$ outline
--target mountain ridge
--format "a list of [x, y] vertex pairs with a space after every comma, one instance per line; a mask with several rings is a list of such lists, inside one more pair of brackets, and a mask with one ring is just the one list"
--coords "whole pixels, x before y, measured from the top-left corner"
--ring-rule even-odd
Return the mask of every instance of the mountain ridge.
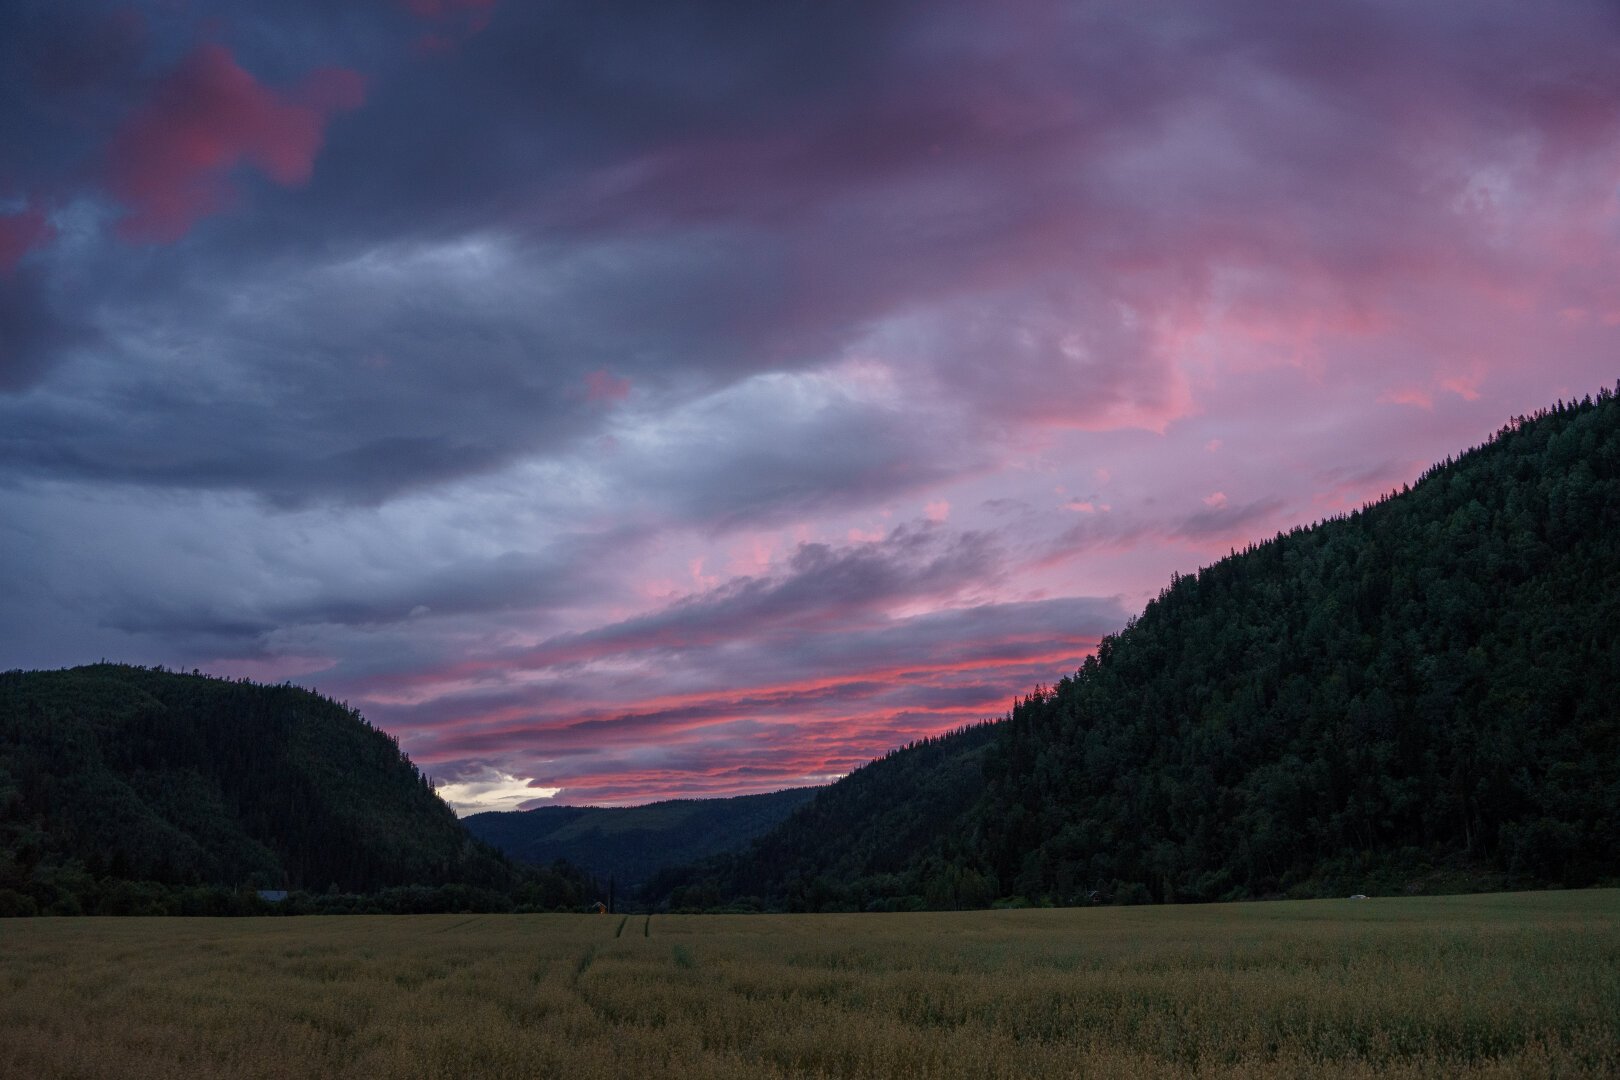
[[723, 798], [664, 800], [632, 807], [545, 806], [523, 811], [490, 811], [469, 815], [461, 820], [472, 833], [513, 858], [544, 866], [559, 857], [603, 880], [615, 879], [621, 887], [636, 887], [666, 867], [707, 857], [748, 843], [815, 795], [816, 787]]

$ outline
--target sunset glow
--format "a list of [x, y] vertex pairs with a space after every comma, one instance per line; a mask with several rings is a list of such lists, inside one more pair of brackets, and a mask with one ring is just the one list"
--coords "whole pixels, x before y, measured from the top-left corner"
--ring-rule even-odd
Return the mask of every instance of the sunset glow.
[[539, 5], [481, 0], [272, 5], [75, 2], [6, 5], [0, 21], [0, 554], [0, 667], [58, 667], [102, 658], [308, 685], [358, 708], [409, 752], [459, 810], [751, 793], [826, 782], [902, 743], [1004, 714], [1015, 697], [1066, 675], [1170, 580], [1283, 529], [1353, 510], [1535, 408], [1611, 386], [1620, 374], [1620, 18], [1609, 3], [1527, 4], [1065, 3]]

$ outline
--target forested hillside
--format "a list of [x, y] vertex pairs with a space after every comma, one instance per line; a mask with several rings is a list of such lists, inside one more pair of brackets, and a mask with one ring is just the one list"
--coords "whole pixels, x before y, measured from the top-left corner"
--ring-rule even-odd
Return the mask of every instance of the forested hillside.
[[739, 848], [771, 828], [813, 797], [817, 789], [804, 788], [729, 798], [670, 800], [633, 807], [546, 806], [526, 811], [491, 812], [469, 815], [462, 822], [473, 834], [515, 859], [542, 866], [561, 858], [603, 881], [616, 881], [620, 888], [640, 886], [659, 870]]
[[[551, 875], [544, 883], [470, 835], [389, 735], [373, 728], [355, 711], [305, 690], [110, 664], [68, 670], [0, 673], [0, 907], [66, 911], [128, 908], [131, 895], [168, 911], [174, 892], [190, 887], [264, 888], [363, 894], [394, 886], [459, 886], [550, 904], [580, 902], [593, 888], [575, 875]], [[119, 882], [149, 882], [146, 892], [113, 888]], [[439, 901], [416, 895], [409, 903], [430, 906]]]
[[[753, 893], [776, 905], [831, 908], [906, 903], [975, 903], [992, 896], [1064, 903], [1092, 900], [1203, 900], [1470, 885], [1577, 885], [1620, 879], [1620, 399], [1609, 392], [1513, 421], [1485, 445], [1431, 469], [1414, 485], [1348, 516], [1281, 534], [1170, 583], [1136, 620], [1106, 640], [1078, 672], [1018, 702], [986, 743], [979, 791], [958, 815], [919, 787], [892, 792], [837, 829], [803, 829], [806, 813], [841, 800], [868, 781], [856, 772], [760, 843], [754, 864], [701, 867], [680, 884], [722, 898]], [[907, 858], [873, 861], [858, 854], [879, 820], [928, 820]], [[926, 755], [957, 762], [961, 737], [894, 755], [887, 765]]]
[[985, 756], [995, 736], [994, 725], [984, 724], [894, 750], [817, 793], [814, 799], [746, 849], [657, 875], [645, 888], [647, 897], [678, 908], [732, 905], [818, 910], [851, 907], [882, 909], [983, 906], [994, 894], [991, 884], [975, 876], [962, 856], [969, 839], [959, 829], [964, 814], [982, 794]]

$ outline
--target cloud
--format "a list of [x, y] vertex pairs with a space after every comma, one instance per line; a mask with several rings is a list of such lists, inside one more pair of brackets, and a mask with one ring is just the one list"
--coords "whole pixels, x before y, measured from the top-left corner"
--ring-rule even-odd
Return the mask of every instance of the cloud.
[[86, 339], [86, 333], [59, 314], [43, 273], [32, 268], [24, 267], [0, 276], [0, 394], [17, 393], [38, 383], [69, 347]]
[[899, 526], [882, 541], [835, 548], [823, 543], [801, 544], [779, 573], [765, 577], [737, 577], [719, 587], [680, 600], [655, 613], [552, 640], [515, 660], [535, 667], [575, 663], [632, 652], [691, 650], [750, 636], [774, 633], [788, 627], [829, 626], [849, 633], [866, 618], [902, 601], [946, 598], [993, 579], [997, 559], [992, 539], [980, 534], [946, 535], [936, 528]]
[[131, 115], [114, 138], [108, 151], [107, 184], [131, 212], [119, 225], [119, 234], [128, 240], [171, 242], [183, 236], [196, 220], [223, 210], [236, 198], [231, 176], [241, 165], [251, 165], [276, 184], [292, 186], [308, 183], [330, 114], [358, 107], [364, 96], [364, 79], [356, 72], [340, 69], [318, 70], [289, 92], [278, 93], [265, 87], [239, 65], [230, 50], [218, 44], [202, 44], [155, 86], [151, 100]]
[[895, 399], [895, 388], [841, 363], [814, 370], [753, 377], [683, 405], [666, 407], [661, 416], [647, 421], [629, 420], [615, 431], [622, 453], [608, 464], [620, 482], [639, 495], [638, 504], [660, 505], [673, 519], [720, 531], [798, 520], [922, 489], [982, 464], [978, 448], [949, 439], [945, 417], [927, 417], [926, 406], [907, 408]]
[[971, 404], [972, 412], [1000, 427], [1070, 427], [1089, 431], [1129, 427], [1158, 430], [1193, 411], [1190, 389], [1151, 319], [1122, 301], [1118, 292], [1096, 290], [1073, 280], [1027, 281], [1016, 293], [1010, 290], [908, 316], [887, 325], [866, 347], [885, 357], [903, 357], [926, 370], [940, 399]]
[[[370, 502], [502, 467], [528, 449], [553, 445], [597, 423], [580, 394], [536, 361], [526, 328], [500, 333], [478, 323], [479, 312], [505, 299], [485, 287], [512, 292], [527, 284], [475, 242], [219, 273], [213, 281], [179, 285], [183, 300], [146, 291], [176, 289], [171, 279], [133, 286], [103, 307], [98, 379], [63, 396], [46, 396], [13, 420], [14, 439], [5, 452], [14, 468], [43, 474], [163, 487], [246, 490], [286, 506], [322, 501]], [[153, 429], [165, 432], [162, 447], [153, 445]]]
[[[608, 685], [624, 686], [625, 667], [573, 676], [573, 681], [512, 682], [429, 698], [416, 705], [373, 707], [396, 728], [412, 754], [438, 774], [454, 775], [469, 762], [506, 761], [560, 787], [568, 801], [622, 798], [636, 785], [663, 795], [710, 789], [716, 777], [742, 783], [739, 771], [746, 768], [754, 790], [810, 782], [841, 774], [901, 742], [1002, 714], [1016, 694], [1072, 670], [1103, 634], [1119, 629], [1126, 614], [1115, 600], [1070, 598], [1052, 601], [981, 605], [916, 616], [824, 625], [809, 623], [771, 630], [741, 619], [723, 643], [713, 638], [670, 654], [654, 641], [639, 645], [658, 658], [660, 693], [632, 687], [633, 703], [620, 708], [576, 706], [578, 699], [601, 701]], [[629, 762], [657, 762], [658, 778], [632, 779], [621, 774]], [[692, 681], [694, 668], [707, 671], [709, 688], [670, 692], [669, 686]]]
[[[597, 293], [633, 300], [678, 271], [669, 246], [640, 263], [641, 249], [536, 249], [496, 235], [473, 235], [223, 267], [208, 281], [173, 280], [163, 262], [146, 281], [127, 283], [95, 309], [104, 343], [95, 361], [103, 374], [68, 395], [43, 397], [10, 422], [16, 438], [0, 452], [18, 472], [156, 487], [245, 491], [287, 508], [325, 502], [372, 504], [461, 479], [496, 473], [538, 456], [617, 474], [605, 478], [690, 517], [731, 526], [801, 514], [922, 486], [960, 469], [971, 447], [946, 445], [941, 431], [904, 422], [896, 403], [856, 385], [842, 360], [814, 369], [737, 379], [735, 357], [711, 350], [709, 326], [684, 339], [684, 328], [651, 320], [598, 334], [618, 313], [592, 314]], [[586, 439], [612, 433], [624, 452], [607, 462]], [[166, 435], [162, 453], [153, 453], [152, 430]], [[634, 379], [638, 398], [623, 396]]]
[[1282, 501], [1275, 498], [1265, 498], [1238, 504], [1222, 501], [1185, 517], [1169, 534], [1174, 538], [1201, 541], [1241, 541], [1255, 536], [1264, 522], [1273, 517], [1282, 507]]
[[31, 250], [47, 242], [55, 233], [42, 208], [31, 206], [11, 214], [0, 214], [0, 279], [9, 278], [14, 272], [24, 256]]
[[[1232, 503], [1221, 491], [1199, 499], [1200, 507], [1188, 514], [1180, 506], [1140, 505], [1104, 512], [1084, 511], [1042, 548], [1041, 561], [1060, 562], [1151, 545], [1167, 544], [1188, 545], [1210, 557], [1216, 557], [1230, 547], [1265, 538], [1268, 526], [1287, 505], [1282, 498], [1270, 497]], [[1077, 508], [1070, 502], [1064, 509]]]
[[615, 376], [604, 370], [596, 370], [587, 373], [585, 377], [587, 400], [602, 402], [611, 402], [620, 401], [629, 396], [631, 385], [628, 379]]
[[1520, 413], [1612, 383], [1620, 296], [1613, 185], [1620, 161], [1620, 32], [1611, 5], [1405, 5], [1172, 4], [1148, 21], [1124, 3], [736, 4], [499, 5], [461, 0], [122, 7], [0, 4], [0, 554], [14, 586], [0, 595], [0, 649], [15, 662], [63, 664], [105, 655], [281, 678], [310, 676], [398, 730], [443, 774], [528, 776], [580, 799], [744, 791], [835, 774], [905, 739], [1001, 711], [996, 700], [1063, 673], [1169, 578], [1238, 545], [1387, 491]]
[[507, 774], [493, 768], [485, 768], [469, 775], [467, 769], [454, 780], [442, 780], [436, 784], [436, 791], [459, 816], [488, 811], [527, 809], [527, 804], [551, 798], [561, 789], [540, 787], [525, 778]]

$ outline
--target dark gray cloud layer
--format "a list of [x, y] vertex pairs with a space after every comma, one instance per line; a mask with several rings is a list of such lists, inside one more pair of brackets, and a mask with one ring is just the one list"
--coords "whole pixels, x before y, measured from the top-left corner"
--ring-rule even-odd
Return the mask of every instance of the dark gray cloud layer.
[[[964, 401], [997, 423], [1061, 416], [1080, 424], [1172, 416], [1182, 407], [1152, 321], [1120, 310], [1209, 287], [1202, 263], [1212, 256], [1280, 260], [1301, 231], [1365, 222], [1315, 244], [1351, 276], [1376, 271], [1383, 237], [1408, 211], [1392, 197], [1424, 182], [1387, 133], [1478, 101], [1486, 135], [1539, 132], [1544, 156], [1580, 152], [1613, 113], [1613, 11], [1576, 5], [1562, 27], [1490, 4], [1469, 11], [1465, 50], [1455, 14], [1364, 4], [1326, 11], [1253, 4], [1139, 18], [1110, 5], [1011, 4], [988, 33], [978, 4], [783, 4], [506, 5], [444, 55], [412, 53], [412, 37], [434, 30], [397, 5], [289, 6], [277, 20], [246, 19], [226, 4], [215, 23], [92, 3], [72, 21], [50, 4], [23, 3], [10, 14], [7, 151], [16, 175], [0, 182], [46, 204], [108, 196], [94, 181], [111, 134], [186, 48], [216, 33], [251, 74], [279, 94], [316, 67], [351, 66], [368, 80], [362, 109], [329, 117], [309, 183], [279, 184], [239, 169], [241, 211], [200, 219], [180, 244], [47, 257], [5, 288], [3, 391], [31, 387], [93, 340], [96, 389], [0, 403], [8, 438], [0, 466], [14, 474], [255, 493], [276, 504], [372, 503], [505, 467], [598, 434], [609, 410], [586, 393], [589, 373], [602, 370], [659, 401], [691, 397], [754, 374], [828, 362], [889, 319], [883, 342], [911, 355], [919, 392]], [[834, 492], [911, 485], [917, 476], [832, 456], [765, 491], [712, 485], [696, 497], [703, 514], [804, 499], [807, 511]], [[1528, 84], [1513, 71], [1605, 31], [1609, 48], [1573, 50]], [[1304, 200], [1347, 211], [1303, 220], [1256, 210]], [[1172, 139], [1190, 112], [1208, 127], [1208, 141]]]
[[8, 280], [0, 280], [0, 395], [23, 391], [40, 381], [60, 357], [76, 345], [84, 344], [88, 334], [58, 313], [46, 290], [43, 275], [36, 269], [30, 268], [13, 273]]

